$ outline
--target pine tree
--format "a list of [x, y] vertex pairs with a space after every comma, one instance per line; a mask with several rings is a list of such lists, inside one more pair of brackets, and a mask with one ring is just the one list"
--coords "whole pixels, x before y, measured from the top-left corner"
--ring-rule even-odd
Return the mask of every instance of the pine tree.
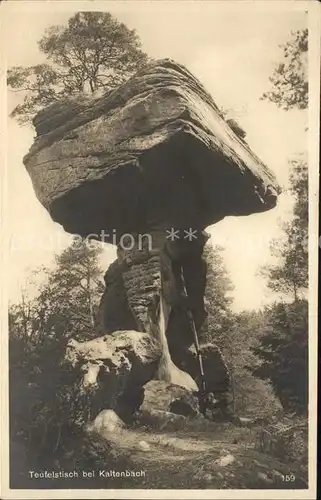
[[259, 344], [259, 339], [264, 327], [265, 317], [261, 312], [254, 312], [233, 313], [232, 308], [232, 296], [233, 286], [222, 256], [222, 247], [206, 245], [204, 255], [208, 264], [206, 291], [205, 290], [206, 307], [208, 316], [201, 333], [202, 341], [216, 344], [220, 349], [229, 371], [230, 379], [230, 393], [233, 410], [238, 414], [256, 417], [267, 417], [274, 414], [280, 410], [280, 404], [270, 384], [253, 375], [252, 370], [261, 365], [261, 361], [251, 348]]
[[93, 318], [102, 286], [100, 279], [102, 273], [97, 260], [102, 250], [100, 246], [76, 241], [56, 258], [56, 267], [52, 270], [47, 270], [48, 280], [41, 288], [37, 297], [30, 301], [24, 296], [20, 304], [11, 305], [9, 317], [10, 406], [11, 439], [21, 439], [29, 454], [35, 459], [35, 455], [41, 451], [41, 455], [49, 457], [61, 452], [61, 443], [70, 433], [90, 415], [90, 407], [88, 399], [79, 394], [78, 381], [79, 373], [64, 362], [64, 355], [67, 342], [72, 337], [83, 340], [96, 336], [93, 326]]
[[76, 239], [62, 254], [56, 257], [56, 268], [49, 275], [47, 284], [43, 288], [38, 297], [38, 311], [43, 313], [42, 320], [46, 326], [46, 334], [66, 338], [72, 337], [83, 340], [95, 337], [94, 320], [101, 294], [103, 290], [102, 271], [99, 266], [98, 259], [102, 251], [101, 247], [92, 243], [88, 244], [85, 240], [80, 241]]
[[15, 107], [11, 116], [17, 118], [20, 123], [28, 122], [33, 116], [44, 107], [52, 103], [84, 92], [89, 94], [101, 89], [106, 92], [110, 91], [125, 81], [147, 61], [147, 56], [141, 49], [141, 42], [136, 32], [128, 28], [109, 13], [103, 12], [80, 12], [69, 18], [67, 26], [50, 26], [39, 41], [38, 46], [44, 57], [44, 62], [28, 67], [14, 67], [9, 69], [7, 82], [9, 87], [16, 92], [21, 92], [24, 96], [23, 102]]
[[207, 279], [205, 293], [205, 301], [207, 312], [207, 318], [202, 330], [201, 335], [204, 342], [215, 342], [221, 350], [225, 346], [225, 342], [229, 342], [227, 332], [229, 330], [232, 299], [231, 294], [233, 287], [230, 277], [226, 268], [222, 254], [223, 249], [217, 245], [214, 246], [207, 244], [204, 249], [204, 255], [207, 265]]
[[308, 170], [307, 163], [302, 159], [292, 160], [292, 170], [290, 178], [290, 190], [294, 199], [293, 217], [291, 221], [282, 224], [283, 234], [282, 238], [273, 241], [271, 247], [273, 257], [278, 257], [278, 262], [276, 265], [268, 266], [263, 270], [268, 279], [268, 284], [271, 289], [276, 292], [280, 292], [287, 298], [297, 300], [306, 293], [308, 285]]
[[308, 375], [307, 371], [308, 359], [308, 304], [306, 300], [296, 300], [291, 304], [277, 303], [267, 312], [268, 320], [267, 328], [259, 346], [252, 350], [265, 362], [254, 370], [254, 375], [270, 380], [285, 410], [289, 412], [293, 411], [299, 414], [306, 413], [308, 406]]
[[274, 70], [270, 80], [272, 84], [271, 90], [263, 94], [262, 99], [266, 99], [274, 103], [279, 107], [287, 110], [295, 108], [304, 109], [308, 107], [308, 62], [307, 58], [308, 52], [308, 29], [303, 29], [292, 33], [292, 39], [280, 46], [283, 52], [282, 60]]
[[[264, 272], [268, 280], [268, 285], [272, 290], [281, 294], [281, 301], [275, 304], [266, 312], [268, 320], [259, 345], [254, 348], [254, 352], [262, 359], [262, 365], [253, 370], [254, 374], [265, 380], [270, 380], [285, 409], [301, 414], [307, 412], [308, 402], [308, 303], [306, 299], [308, 283], [308, 166], [302, 155], [301, 157], [291, 161], [290, 190], [294, 200], [293, 219], [289, 222], [282, 225], [283, 237], [272, 244], [272, 255], [278, 258], [278, 263], [265, 268]], [[263, 98], [286, 110], [307, 108], [308, 102], [307, 60], [308, 42], [308, 30], [301, 30], [292, 34], [292, 39], [283, 46], [283, 60], [276, 68], [270, 80], [273, 85], [272, 90], [264, 94]]]

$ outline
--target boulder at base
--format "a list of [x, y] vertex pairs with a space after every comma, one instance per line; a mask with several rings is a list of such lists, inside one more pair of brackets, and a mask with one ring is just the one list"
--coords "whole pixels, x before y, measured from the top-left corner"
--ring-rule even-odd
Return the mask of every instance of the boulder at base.
[[136, 331], [117, 331], [110, 334], [85, 342], [79, 342], [73, 339], [68, 343], [65, 356], [66, 360], [81, 373], [80, 390], [83, 394], [88, 394], [91, 399], [92, 414], [97, 415], [102, 409], [116, 409], [121, 406], [122, 412], [132, 414], [140, 405], [142, 401], [142, 387], [154, 377], [160, 357], [160, 346], [147, 334]]
[[109, 433], [113, 433], [121, 431], [121, 429], [125, 428], [125, 424], [114, 411], [115, 410], [102, 410], [96, 417], [93, 421], [87, 424], [85, 428], [87, 432], [94, 432], [100, 434], [104, 436]]
[[140, 410], [143, 412], [149, 412], [152, 410], [170, 412], [185, 416], [195, 416], [199, 414], [199, 409], [198, 398], [196, 394], [181, 386], [169, 383], [159, 380], [153, 380], [144, 385], [144, 400]]

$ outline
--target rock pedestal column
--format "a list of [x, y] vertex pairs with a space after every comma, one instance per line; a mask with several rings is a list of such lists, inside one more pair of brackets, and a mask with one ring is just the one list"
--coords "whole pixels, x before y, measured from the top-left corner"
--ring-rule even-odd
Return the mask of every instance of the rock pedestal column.
[[[162, 354], [155, 378], [167, 382], [182, 386], [190, 390], [197, 391], [198, 387], [193, 377], [185, 371], [179, 368], [173, 360], [171, 350], [173, 350], [175, 357], [179, 360], [193, 343], [193, 336], [186, 312], [187, 308], [192, 311], [196, 326], [199, 330], [205, 318], [204, 297], [206, 278], [206, 265], [202, 258], [203, 247], [208, 237], [201, 231], [195, 231], [194, 238], [187, 240], [185, 230], [179, 231], [175, 238], [170, 237], [168, 231], [151, 231], [148, 235], [129, 235], [119, 243], [116, 263], [112, 265], [105, 278], [107, 288], [100, 307], [101, 331], [113, 331], [117, 329], [131, 328], [147, 333], [160, 344]], [[183, 293], [183, 286], [187, 287], [188, 299]]]
[[[180, 384], [190, 389], [196, 389], [195, 376], [186, 365], [186, 353], [193, 343], [193, 336], [186, 310], [192, 311], [197, 331], [201, 328], [205, 315], [203, 298], [206, 279], [206, 266], [202, 258], [205, 236], [201, 230], [229, 216], [238, 216], [267, 211], [275, 207], [280, 189], [274, 175], [226, 122], [213, 98], [187, 69], [171, 60], [165, 59], [148, 63], [135, 75], [112, 92], [96, 98], [81, 95], [50, 106], [35, 117], [36, 138], [24, 162], [32, 180], [36, 195], [54, 221], [60, 223], [67, 232], [88, 237], [99, 236], [103, 231], [119, 235], [117, 260], [105, 274], [106, 288], [99, 312], [100, 331], [103, 335], [120, 331], [139, 332], [156, 339], [162, 351], [155, 375], [159, 379]], [[130, 333], [125, 346], [129, 377], [134, 379], [130, 360], [135, 334]], [[98, 378], [102, 370], [90, 368], [87, 379]], [[146, 232], [145, 244], [137, 235]], [[134, 384], [140, 388], [145, 375]], [[102, 360], [110, 360], [110, 355], [104, 352]], [[188, 297], [182, 293], [185, 283]], [[153, 242], [149, 248], [149, 236]]]
[[188, 373], [178, 368], [174, 363], [170, 353], [167, 336], [169, 322], [173, 308], [180, 294], [179, 284], [168, 248], [166, 232], [155, 232], [150, 233], [144, 242], [140, 237], [135, 242], [134, 248], [126, 249], [118, 247], [118, 263], [126, 266], [123, 271], [122, 277], [129, 308], [135, 320], [137, 330], [148, 333], [160, 343], [162, 354], [155, 379], [161, 380], [182, 386], [193, 391], [198, 391], [197, 384]]

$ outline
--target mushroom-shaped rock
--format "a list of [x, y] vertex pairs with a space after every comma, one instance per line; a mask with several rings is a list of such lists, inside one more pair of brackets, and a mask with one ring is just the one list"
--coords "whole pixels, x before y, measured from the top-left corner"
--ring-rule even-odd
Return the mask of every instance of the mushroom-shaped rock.
[[34, 121], [38, 137], [23, 161], [31, 177], [38, 199], [48, 210], [54, 220], [62, 224], [67, 231], [85, 236], [105, 232], [118, 237], [124, 233], [151, 232], [156, 229], [191, 227], [201, 229], [229, 215], [244, 215], [267, 210], [275, 206], [279, 188], [274, 176], [242, 139], [236, 135], [223, 117], [213, 99], [194, 76], [182, 66], [166, 59], [150, 63], [119, 88], [98, 98], [81, 96], [52, 105], [37, 115]]
[[[156, 379], [194, 391], [198, 389], [195, 379], [173, 362], [169, 345], [181, 347], [179, 339], [185, 337], [184, 349], [191, 345], [206, 316], [203, 299], [206, 282], [206, 264], [201, 256], [208, 237], [203, 229], [229, 215], [246, 215], [275, 207], [279, 187], [273, 174], [252, 151], [234, 125], [228, 124], [210, 95], [187, 69], [167, 59], [149, 63], [122, 86], [100, 97], [79, 96], [52, 105], [38, 114], [34, 120], [37, 136], [33, 145], [24, 160], [38, 198], [54, 220], [62, 224], [66, 231], [118, 244], [117, 263], [106, 276], [106, 282], [112, 283], [112, 288], [106, 291], [99, 312], [101, 331], [113, 334], [113, 330], [135, 330], [145, 332], [161, 346], [161, 354], [155, 375]], [[83, 385], [93, 385], [101, 369], [101, 361], [89, 363]], [[120, 386], [123, 372], [135, 379], [131, 366], [125, 360], [118, 375]]]

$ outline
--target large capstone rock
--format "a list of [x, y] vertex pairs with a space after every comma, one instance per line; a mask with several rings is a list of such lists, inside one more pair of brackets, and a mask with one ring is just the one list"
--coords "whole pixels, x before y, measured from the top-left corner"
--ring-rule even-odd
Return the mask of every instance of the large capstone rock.
[[101, 410], [110, 409], [116, 410], [119, 415], [125, 418], [134, 413], [139, 407], [143, 399], [143, 386], [154, 377], [161, 354], [160, 347], [150, 335], [135, 331], [118, 331], [86, 342], [79, 342], [75, 340], [70, 340], [66, 349], [65, 359], [82, 373], [82, 379], [80, 383], [80, 392], [90, 394], [92, 413], [96, 416]]
[[273, 174], [260, 160], [226, 122], [213, 99], [194, 76], [181, 65], [167, 59], [150, 63], [123, 85], [111, 93], [98, 98], [83, 95], [52, 105], [38, 114], [34, 120], [37, 138], [23, 161], [32, 179], [37, 197], [54, 219], [70, 232], [94, 237], [104, 231], [110, 235], [109, 242], [116, 242], [125, 233], [145, 233], [155, 229], [186, 228], [203, 229], [229, 215], [244, 215], [267, 210], [275, 206], [279, 187]]

